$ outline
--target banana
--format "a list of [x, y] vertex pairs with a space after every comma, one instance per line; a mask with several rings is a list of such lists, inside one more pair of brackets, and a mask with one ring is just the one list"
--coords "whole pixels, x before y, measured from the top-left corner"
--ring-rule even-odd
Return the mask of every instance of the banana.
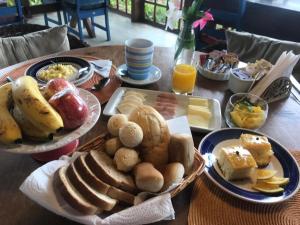
[[34, 126], [29, 120], [25, 118], [20, 109], [16, 106], [15, 106], [13, 110], [13, 116], [21, 128], [22, 132], [22, 133], [28, 140], [37, 141], [48, 141], [53, 139], [53, 134], [47, 131], [46, 131]]
[[40, 91], [36, 80], [30, 76], [22, 76], [15, 80], [12, 85], [12, 94], [15, 104], [20, 110], [24, 117], [32, 123], [36, 127], [47, 132], [51, 133], [55, 133], [63, 127], [63, 121], [61, 117], [52, 107], [43, 96]]
[[18, 125], [12, 116], [9, 111], [9, 106], [12, 102], [12, 83], [8, 83], [3, 85], [0, 87], [0, 142], [4, 144], [20, 143], [22, 140], [22, 136], [20, 127]]

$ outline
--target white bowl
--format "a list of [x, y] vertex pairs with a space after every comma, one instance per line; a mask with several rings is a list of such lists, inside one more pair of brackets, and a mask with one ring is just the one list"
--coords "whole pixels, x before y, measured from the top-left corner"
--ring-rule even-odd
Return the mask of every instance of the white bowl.
[[246, 93], [250, 91], [251, 90], [249, 90], [255, 80], [252, 78], [241, 78], [235, 75], [234, 74], [235, 70], [236, 71], [240, 69], [231, 69], [229, 75], [229, 79], [228, 86], [230, 90], [234, 93]]

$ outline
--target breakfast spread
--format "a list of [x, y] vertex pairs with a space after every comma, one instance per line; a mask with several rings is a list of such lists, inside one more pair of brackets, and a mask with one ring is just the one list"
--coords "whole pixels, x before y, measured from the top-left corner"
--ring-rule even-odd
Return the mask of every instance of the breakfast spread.
[[56, 171], [53, 184], [57, 196], [61, 196], [71, 207], [83, 214], [91, 214], [100, 213], [104, 211], [110, 211], [114, 208], [121, 202], [130, 206], [134, 204], [135, 197], [138, 193], [143, 192], [159, 193], [166, 190], [173, 185], [179, 185], [185, 174], [191, 173], [194, 163], [194, 153], [195, 155], [193, 140], [190, 135], [182, 134], [170, 135], [166, 121], [152, 106], [140, 105], [131, 112], [128, 117], [123, 114], [117, 114], [111, 117], [108, 122], [108, 130], [111, 136], [105, 142], [103, 150], [92, 150], [85, 154], [82, 154], [67, 166], [62, 167]]
[[81, 126], [85, 121], [88, 115], [88, 110], [86, 102], [80, 97], [76, 88], [67, 81], [62, 79], [56, 80], [52, 80], [45, 86], [43, 91], [40, 90], [37, 81], [30, 76], [22, 76], [15, 80], [0, 87], [1, 129], [0, 142], [4, 144], [9, 144], [20, 143], [23, 141], [35, 141], [44, 142], [52, 140], [54, 135], [55, 135], [61, 130], [73, 130]]
[[62, 78], [66, 80], [70, 80], [78, 72], [76, 68], [74, 66], [66, 64], [54, 64], [49, 66], [48, 67], [48, 68], [41, 71], [37, 75], [39, 79], [46, 81], [57, 78]]
[[267, 167], [274, 153], [273, 152], [271, 144], [269, 142], [267, 137], [263, 136], [256, 135], [250, 134], [241, 134], [240, 139], [240, 145], [231, 145], [226, 147], [222, 147], [218, 152], [217, 157], [217, 163], [223, 174], [225, 179], [229, 181], [251, 179], [252, 183], [253, 183], [252, 188], [261, 192], [268, 193], [276, 193], [284, 191], [283, 186], [289, 182], [289, 178], [279, 177], [275, 177], [277, 171], [270, 169], [262, 169], [258, 167]]

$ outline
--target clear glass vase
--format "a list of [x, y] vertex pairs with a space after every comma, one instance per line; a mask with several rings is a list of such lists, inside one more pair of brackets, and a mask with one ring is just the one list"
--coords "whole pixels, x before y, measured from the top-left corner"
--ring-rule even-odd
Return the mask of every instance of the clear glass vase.
[[195, 39], [193, 27], [191, 22], [185, 21], [184, 21], [177, 39], [176, 43], [174, 59], [174, 64], [192, 64], [193, 56], [195, 49]]

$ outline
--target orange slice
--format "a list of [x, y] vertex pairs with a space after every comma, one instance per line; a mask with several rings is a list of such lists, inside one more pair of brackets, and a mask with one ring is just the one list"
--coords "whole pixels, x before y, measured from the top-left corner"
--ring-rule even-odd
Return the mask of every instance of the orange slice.
[[272, 178], [277, 172], [278, 171], [266, 169], [258, 169], [256, 170], [257, 180], [263, 180]]
[[263, 182], [258, 182], [257, 184], [253, 186], [253, 189], [257, 190], [261, 192], [268, 193], [276, 193], [283, 192], [284, 190], [283, 188], [279, 187], [279, 185], [274, 184], [270, 184]]

